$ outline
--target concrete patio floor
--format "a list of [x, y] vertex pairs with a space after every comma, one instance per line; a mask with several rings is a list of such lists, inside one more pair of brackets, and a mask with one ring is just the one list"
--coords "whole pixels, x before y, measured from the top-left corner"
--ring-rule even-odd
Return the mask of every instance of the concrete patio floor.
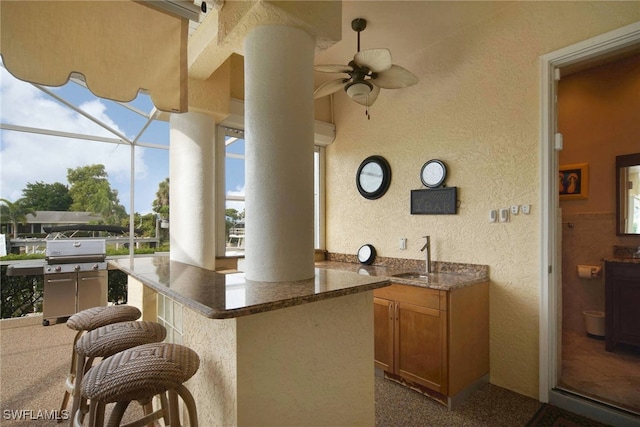
[[[69, 413], [60, 413], [65, 379], [69, 369], [72, 345], [75, 334], [65, 323], [53, 324], [46, 327], [42, 326], [42, 315], [12, 319], [3, 319], [0, 323], [0, 406], [1, 414], [0, 425], [9, 427], [30, 426], [54, 426], [69, 425], [65, 419]], [[132, 404], [125, 415], [125, 420], [141, 413], [137, 405]], [[56, 416], [63, 418], [62, 423], [55, 421]]]
[[[75, 332], [62, 323], [42, 327], [42, 316], [0, 320], [0, 413], [0, 425], [10, 427], [33, 426], [59, 427], [68, 425], [68, 421], [58, 422], [50, 417], [56, 415], [64, 417], [68, 414], [59, 412], [63, 394], [65, 380], [69, 367], [72, 344]], [[443, 406], [418, 393], [390, 381], [376, 377], [376, 427], [421, 426], [441, 426], [505, 427], [524, 426], [541, 404], [535, 400], [493, 385], [489, 385], [475, 393], [455, 411], [449, 411]], [[134, 402], [129, 407], [123, 420], [131, 421], [141, 414], [140, 406]]]

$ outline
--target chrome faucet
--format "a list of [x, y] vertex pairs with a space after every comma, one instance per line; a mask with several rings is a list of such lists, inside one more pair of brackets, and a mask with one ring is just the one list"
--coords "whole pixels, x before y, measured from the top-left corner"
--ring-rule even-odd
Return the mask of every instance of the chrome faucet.
[[426, 240], [426, 242], [422, 248], [421, 247], [420, 251], [426, 251], [426, 273], [431, 273], [431, 257], [430, 240], [430, 236], [423, 236]]

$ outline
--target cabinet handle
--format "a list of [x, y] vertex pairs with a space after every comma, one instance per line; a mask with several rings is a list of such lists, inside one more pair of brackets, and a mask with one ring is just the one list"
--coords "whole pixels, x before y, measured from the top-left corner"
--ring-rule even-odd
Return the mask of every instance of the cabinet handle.
[[47, 279], [47, 283], [54, 283], [71, 282], [75, 282], [75, 280], [71, 279]]
[[392, 320], [393, 320], [393, 317], [392, 306], [395, 304], [389, 303], [388, 307], [389, 315], [389, 319]]

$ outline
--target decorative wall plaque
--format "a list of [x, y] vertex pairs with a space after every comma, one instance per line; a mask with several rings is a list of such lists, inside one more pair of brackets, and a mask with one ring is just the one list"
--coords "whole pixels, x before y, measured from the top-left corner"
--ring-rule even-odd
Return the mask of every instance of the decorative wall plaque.
[[411, 214], [429, 214], [433, 215], [442, 214], [457, 214], [457, 187], [446, 187], [442, 188], [435, 188], [416, 190], [411, 190]]

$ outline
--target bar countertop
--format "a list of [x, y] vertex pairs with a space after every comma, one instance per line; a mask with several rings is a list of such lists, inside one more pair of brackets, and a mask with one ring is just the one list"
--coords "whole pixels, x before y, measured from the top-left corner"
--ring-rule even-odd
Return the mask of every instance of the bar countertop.
[[171, 261], [168, 256], [143, 257], [109, 260], [111, 265], [123, 271], [147, 286], [160, 293], [169, 297], [209, 318], [218, 319], [234, 318], [331, 298], [368, 291], [390, 285], [387, 277], [366, 276], [353, 272], [330, 269], [316, 268], [314, 277], [304, 280], [272, 283], [247, 280], [242, 272], [216, 272], [200, 268], [176, 261]]

